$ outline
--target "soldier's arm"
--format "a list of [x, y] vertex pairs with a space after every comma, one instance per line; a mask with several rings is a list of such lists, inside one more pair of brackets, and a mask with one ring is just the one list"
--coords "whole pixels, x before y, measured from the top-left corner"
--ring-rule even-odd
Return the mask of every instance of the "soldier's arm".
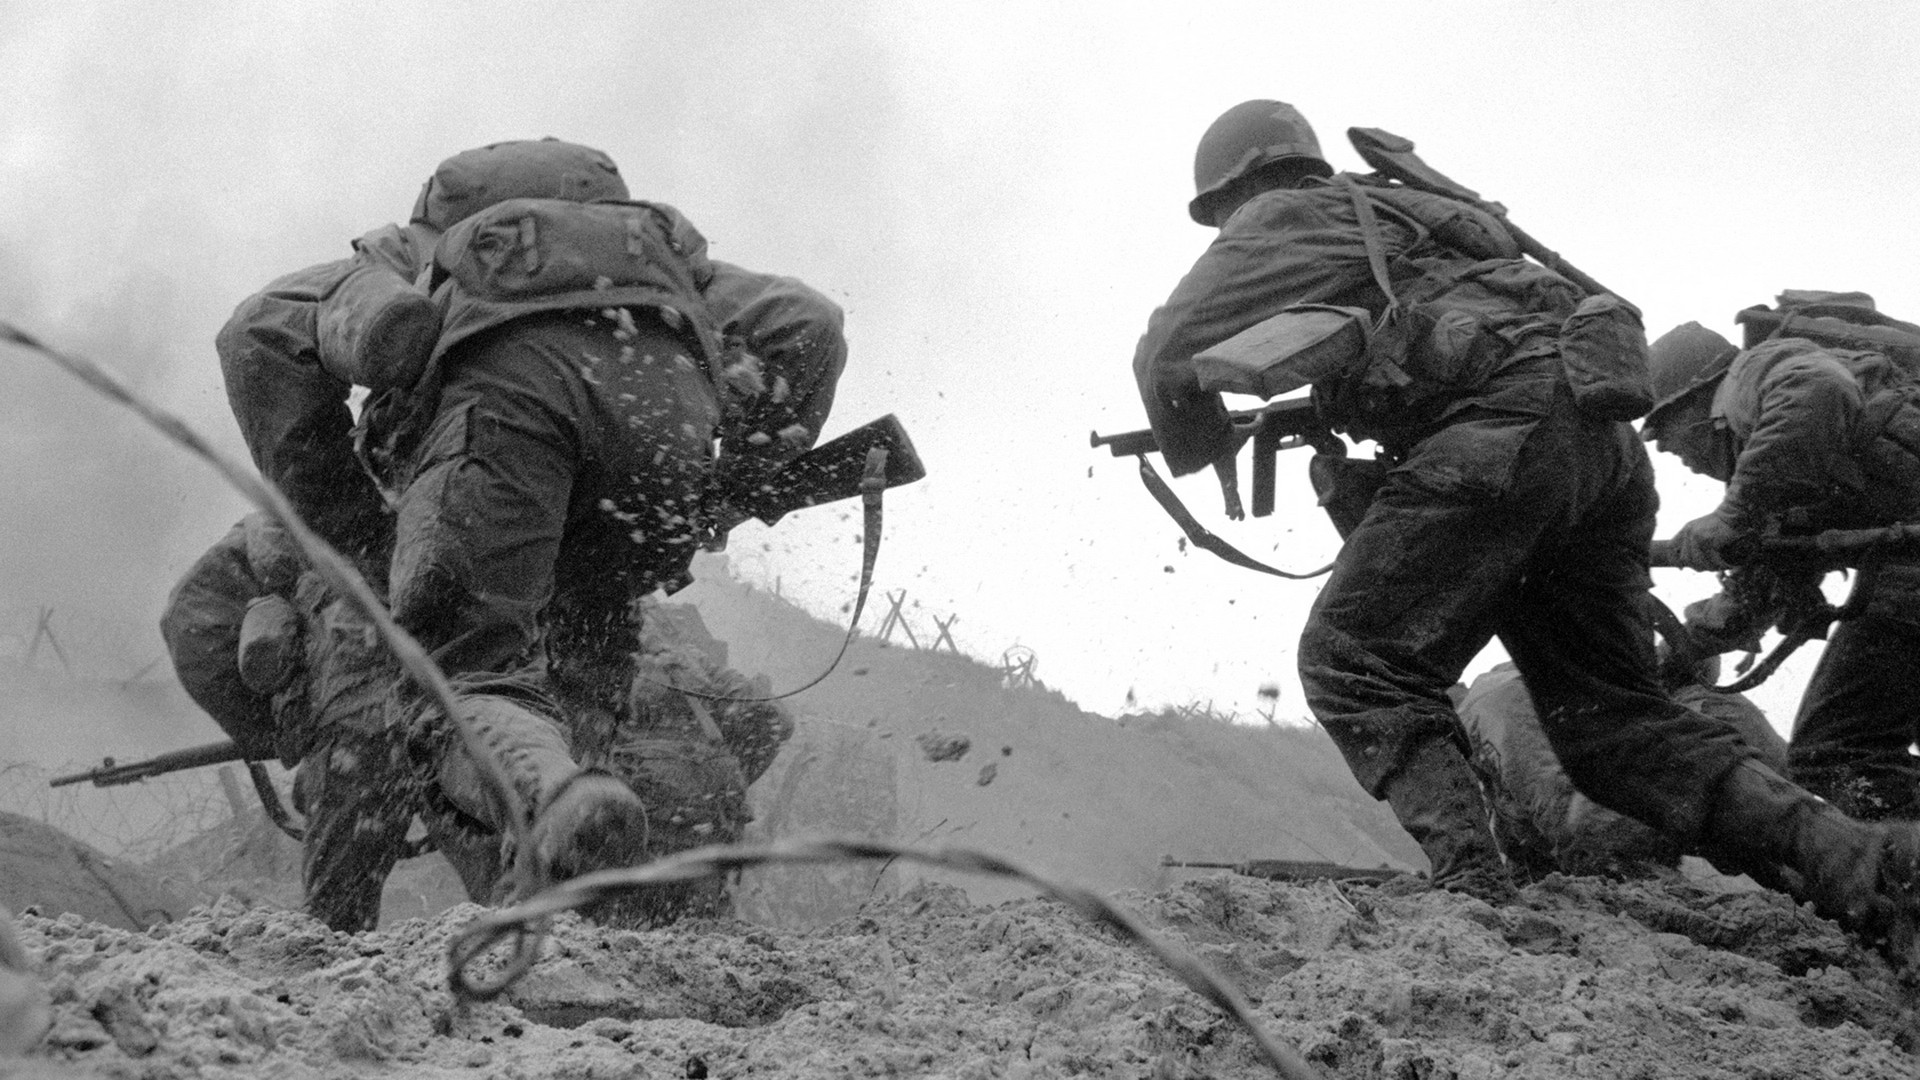
[[348, 402], [352, 386], [324, 368], [317, 344], [318, 301], [352, 266], [351, 260], [338, 260], [289, 275], [241, 302], [215, 339], [229, 403], [258, 471], [286, 494], [295, 507], [329, 542], [351, 552], [365, 546], [384, 528], [386, 514], [379, 494], [354, 457], [351, 434], [353, 418]]
[[714, 260], [712, 278], [704, 291], [724, 337], [732, 344], [726, 364], [734, 366], [726, 390], [733, 402], [733, 415], [722, 438], [722, 461], [728, 462], [729, 484], [749, 487], [816, 444], [830, 412], [838, 383], [849, 357], [842, 309], [828, 298], [795, 278], [755, 272]]
[[[1333, 303], [1379, 309], [1386, 302], [1373, 282], [1365, 247], [1346, 192], [1332, 187], [1274, 192], [1254, 198], [1234, 214], [1167, 300], [1150, 318], [1133, 360], [1143, 402], [1169, 468], [1177, 475], [1194, 472], [1238, 447], [1219, 394], [1201, 390], [1193, 373], [1193, 356], [1297, 303]], [[1399, 214], [1389, 210], [1380, 214], [1382, 237], [1389, 260], [1424, 237]]]

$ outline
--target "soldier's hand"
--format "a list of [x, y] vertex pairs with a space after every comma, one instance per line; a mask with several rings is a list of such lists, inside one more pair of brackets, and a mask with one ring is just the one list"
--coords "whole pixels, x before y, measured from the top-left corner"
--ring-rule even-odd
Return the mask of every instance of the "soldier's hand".
[[1673, 539], [1675, 560], [1680, 566], [1700, 570], [1717, 571], [1729, 569], [1733, 565], [1729, 560], [1729, 552], [1743, 537], [1743, 533], [1728, 525], [1716, 514], [1709, 514], [1688, 523], [1677, 532]]

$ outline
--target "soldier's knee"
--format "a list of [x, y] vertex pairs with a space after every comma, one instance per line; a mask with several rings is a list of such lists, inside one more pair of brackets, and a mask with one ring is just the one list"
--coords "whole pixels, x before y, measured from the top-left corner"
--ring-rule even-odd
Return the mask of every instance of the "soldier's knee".
[[1319, 619], [1310, 619], [1301, 636], [1296, 653], [1298, 673], [1309, 701], [1313, 701], [1329, 690], [1349, 682], [1366, 668], [1366, 651], [1352, 635]]

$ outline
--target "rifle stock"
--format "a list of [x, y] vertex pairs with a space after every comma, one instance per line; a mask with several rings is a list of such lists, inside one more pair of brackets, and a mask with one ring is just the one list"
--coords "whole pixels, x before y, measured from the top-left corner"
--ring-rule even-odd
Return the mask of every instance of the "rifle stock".
[[819, 445], [791, 461], [747, 493], [734, 498], [730, 526], [751, 517], [770, 525], [794, 510], [859, 496], [870, 449], [886, 449], [884, 487], [891, 488], [918, 481], [926, 475], [925, 467], [903, 425], [890, 413]]
[[89, 781], [96, 787], [119, 786], [178, 771], [244, 760], [244, 754], [231, 739], [218, 742], [166, 753], [147, 759], [121, 764], [110, 757], [104, 759], [101, 765], [90, 770], [52, 779], [48, 786], [56, 788]]

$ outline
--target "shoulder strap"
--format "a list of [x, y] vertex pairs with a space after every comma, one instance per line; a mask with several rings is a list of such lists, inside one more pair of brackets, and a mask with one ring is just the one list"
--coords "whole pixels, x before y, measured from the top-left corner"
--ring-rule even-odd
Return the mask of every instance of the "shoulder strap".
[[1346, 190], [1352, 202], [1366, 248], [1371, 270], [1377, 284], [1387, 299], [1389, 308], [1397, 307], [1398, 302], [1389, 278], [1383, 246], [1380, 239], [1378, 223], [1369, 199], [1355, 180], [1346, 174], [1338, 174], [1334, 180]]

